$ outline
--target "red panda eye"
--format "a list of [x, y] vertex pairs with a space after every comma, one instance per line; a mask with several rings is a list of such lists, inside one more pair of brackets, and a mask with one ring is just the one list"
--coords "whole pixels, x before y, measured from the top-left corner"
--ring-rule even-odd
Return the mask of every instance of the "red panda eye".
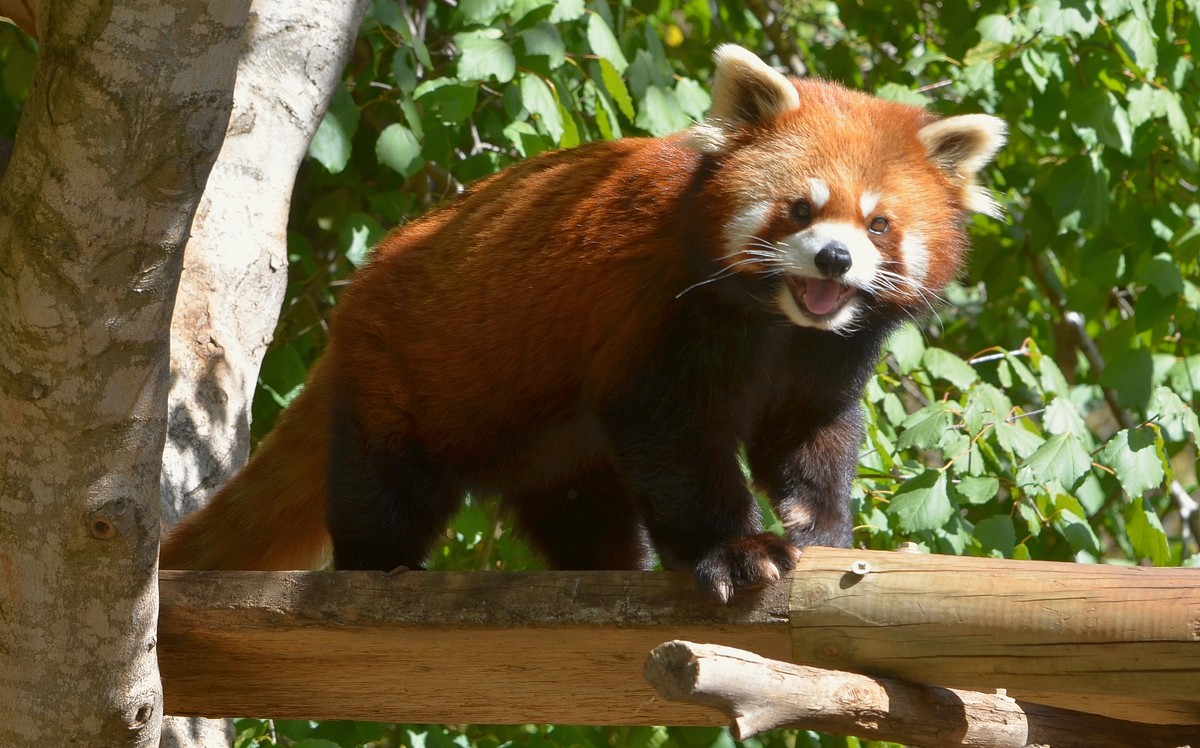
[[811, 217], [812, 211], [811, 205], [806, 199], [801, 199], [794, 202], [791, 209], [793, 219], [800, 223], [807, 223]]
[[883, 234], [887, 232], [889, 228], [889, 224], [886, 218], [882, 216], [876, 216], [871, 222], [869, 226], [870, 232], [876, 234]]

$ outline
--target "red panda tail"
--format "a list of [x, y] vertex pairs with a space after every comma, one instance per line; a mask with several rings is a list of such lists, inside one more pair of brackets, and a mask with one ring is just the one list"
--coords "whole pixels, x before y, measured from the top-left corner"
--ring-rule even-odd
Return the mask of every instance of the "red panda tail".
[[330, 544], [326, 527], [326, 473], [329, 438], [330, 387], [325, 358], [315, 365], [301, 394], [292, 402], [250, 460], [204, 507], [185, 518], [166, 538], [161, 548], [160, 567], [167, 569], [196, 569], [285, 570], [318, 568], [328, 556]]

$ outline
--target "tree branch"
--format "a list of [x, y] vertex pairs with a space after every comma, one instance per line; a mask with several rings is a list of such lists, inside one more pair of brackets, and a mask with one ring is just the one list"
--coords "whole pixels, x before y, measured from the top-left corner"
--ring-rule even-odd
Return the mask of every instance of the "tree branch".
[[919, 685], [771, 660], [731, 647], [674, 641], [655, 647], [645, 663], [644, 676], [664, 698], [715, 707], [731, 717], [733, 735], [741, 740], [767, 730], [787, 726], [937, 748], [960, 746], [987, 746], [991, 748], [1120, 748], [1135, 744], [1144, 748], [1180, 748], [1195, 737], [1196, 727], [1146, 725], [1017, 701], [1006, 696]]

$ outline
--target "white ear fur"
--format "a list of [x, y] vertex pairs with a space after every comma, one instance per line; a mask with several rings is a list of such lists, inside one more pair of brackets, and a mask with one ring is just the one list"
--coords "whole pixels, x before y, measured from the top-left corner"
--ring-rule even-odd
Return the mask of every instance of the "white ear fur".
[[918, 134], [929, 158], [955, 180], [962, 183], [964, 198], [970, 210], [998, 218], [1002, 215], [1002, 209], [986, 189], [976, 183], [977, 175], [992, 159], [1006, 139], [1007, 126], [1003, 120], [986, 114], [971, 114], [951, 117], [934, 122], [922, 128]]
[[692, 129], [692, 143], [700, 150], [706, 152], [720, 151], [725, 143], [726, 135], [740, 127], [766, 121], [784, 112], [799, 107], [799, 96], [793, 84], [783, 75], [768, 65], [752, 52], [738, 45], [724, 44], [716, 48], [714, 55], [716, 66], [711, 108], [704, 122]]

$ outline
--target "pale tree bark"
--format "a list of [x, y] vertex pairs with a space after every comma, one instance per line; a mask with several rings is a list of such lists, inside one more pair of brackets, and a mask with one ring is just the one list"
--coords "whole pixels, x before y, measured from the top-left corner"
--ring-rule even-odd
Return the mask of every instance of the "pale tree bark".
[[155, 647], [160, 474], [168, 384], [169, 326], [189, 225], [228, 122], [236, 63], [246, 17], [247, 0], [181, 4], [159, 0], [54, 0], [34, 6], [42, 52], [0, 193], [0, 745], [150, 746], [159, 741], [162, 711]]
[[253, 0], [249, 25], [239, 65], [234, 107], [226, 138], [196, 215], [172, 325], [171, 388], [168, 435], [162, 477], [164, 522], [171, 525], [199, 506], [245, 462], [249, 453], [250, 410], [259, 368], [277, 323], [287, 284], [286, 231], [294, 178], [309, 143], [324, 114], [352, 50], [368, 0]]
[[[250, 449], [250, 412], [259, 368], [276, 325], [287, 285], [286, 229], [293, 185], [299, 164], [324, 114], [352, 50], [368, 0], [253, 0], [238, 68], [233, 111], [224, 142], [193, 223], [171, 329], [171, 387], [168, 412], [168, 432], [162, 467], [162, 505], [164, 525], [171, 525], [197, 508], [247, 460]], [[172, 717], [164, 723], [163, 747], [228, 745], [233, 731], [227, 721]]]
[[1020, 701], [1001, 695], [913, 684], [896, 680], [822, 669], [763, 658], [753, 653], [725, 646], [674, 641], [657, 646], [646, 660], [645, 677], [664, 698], [717, 707], [731, 718], [733, 735], [740, 741], [772, 728], [792, 727], [935, 748], [1182, 748], [1198, 746], [1196, 725], [1147, 725]]

